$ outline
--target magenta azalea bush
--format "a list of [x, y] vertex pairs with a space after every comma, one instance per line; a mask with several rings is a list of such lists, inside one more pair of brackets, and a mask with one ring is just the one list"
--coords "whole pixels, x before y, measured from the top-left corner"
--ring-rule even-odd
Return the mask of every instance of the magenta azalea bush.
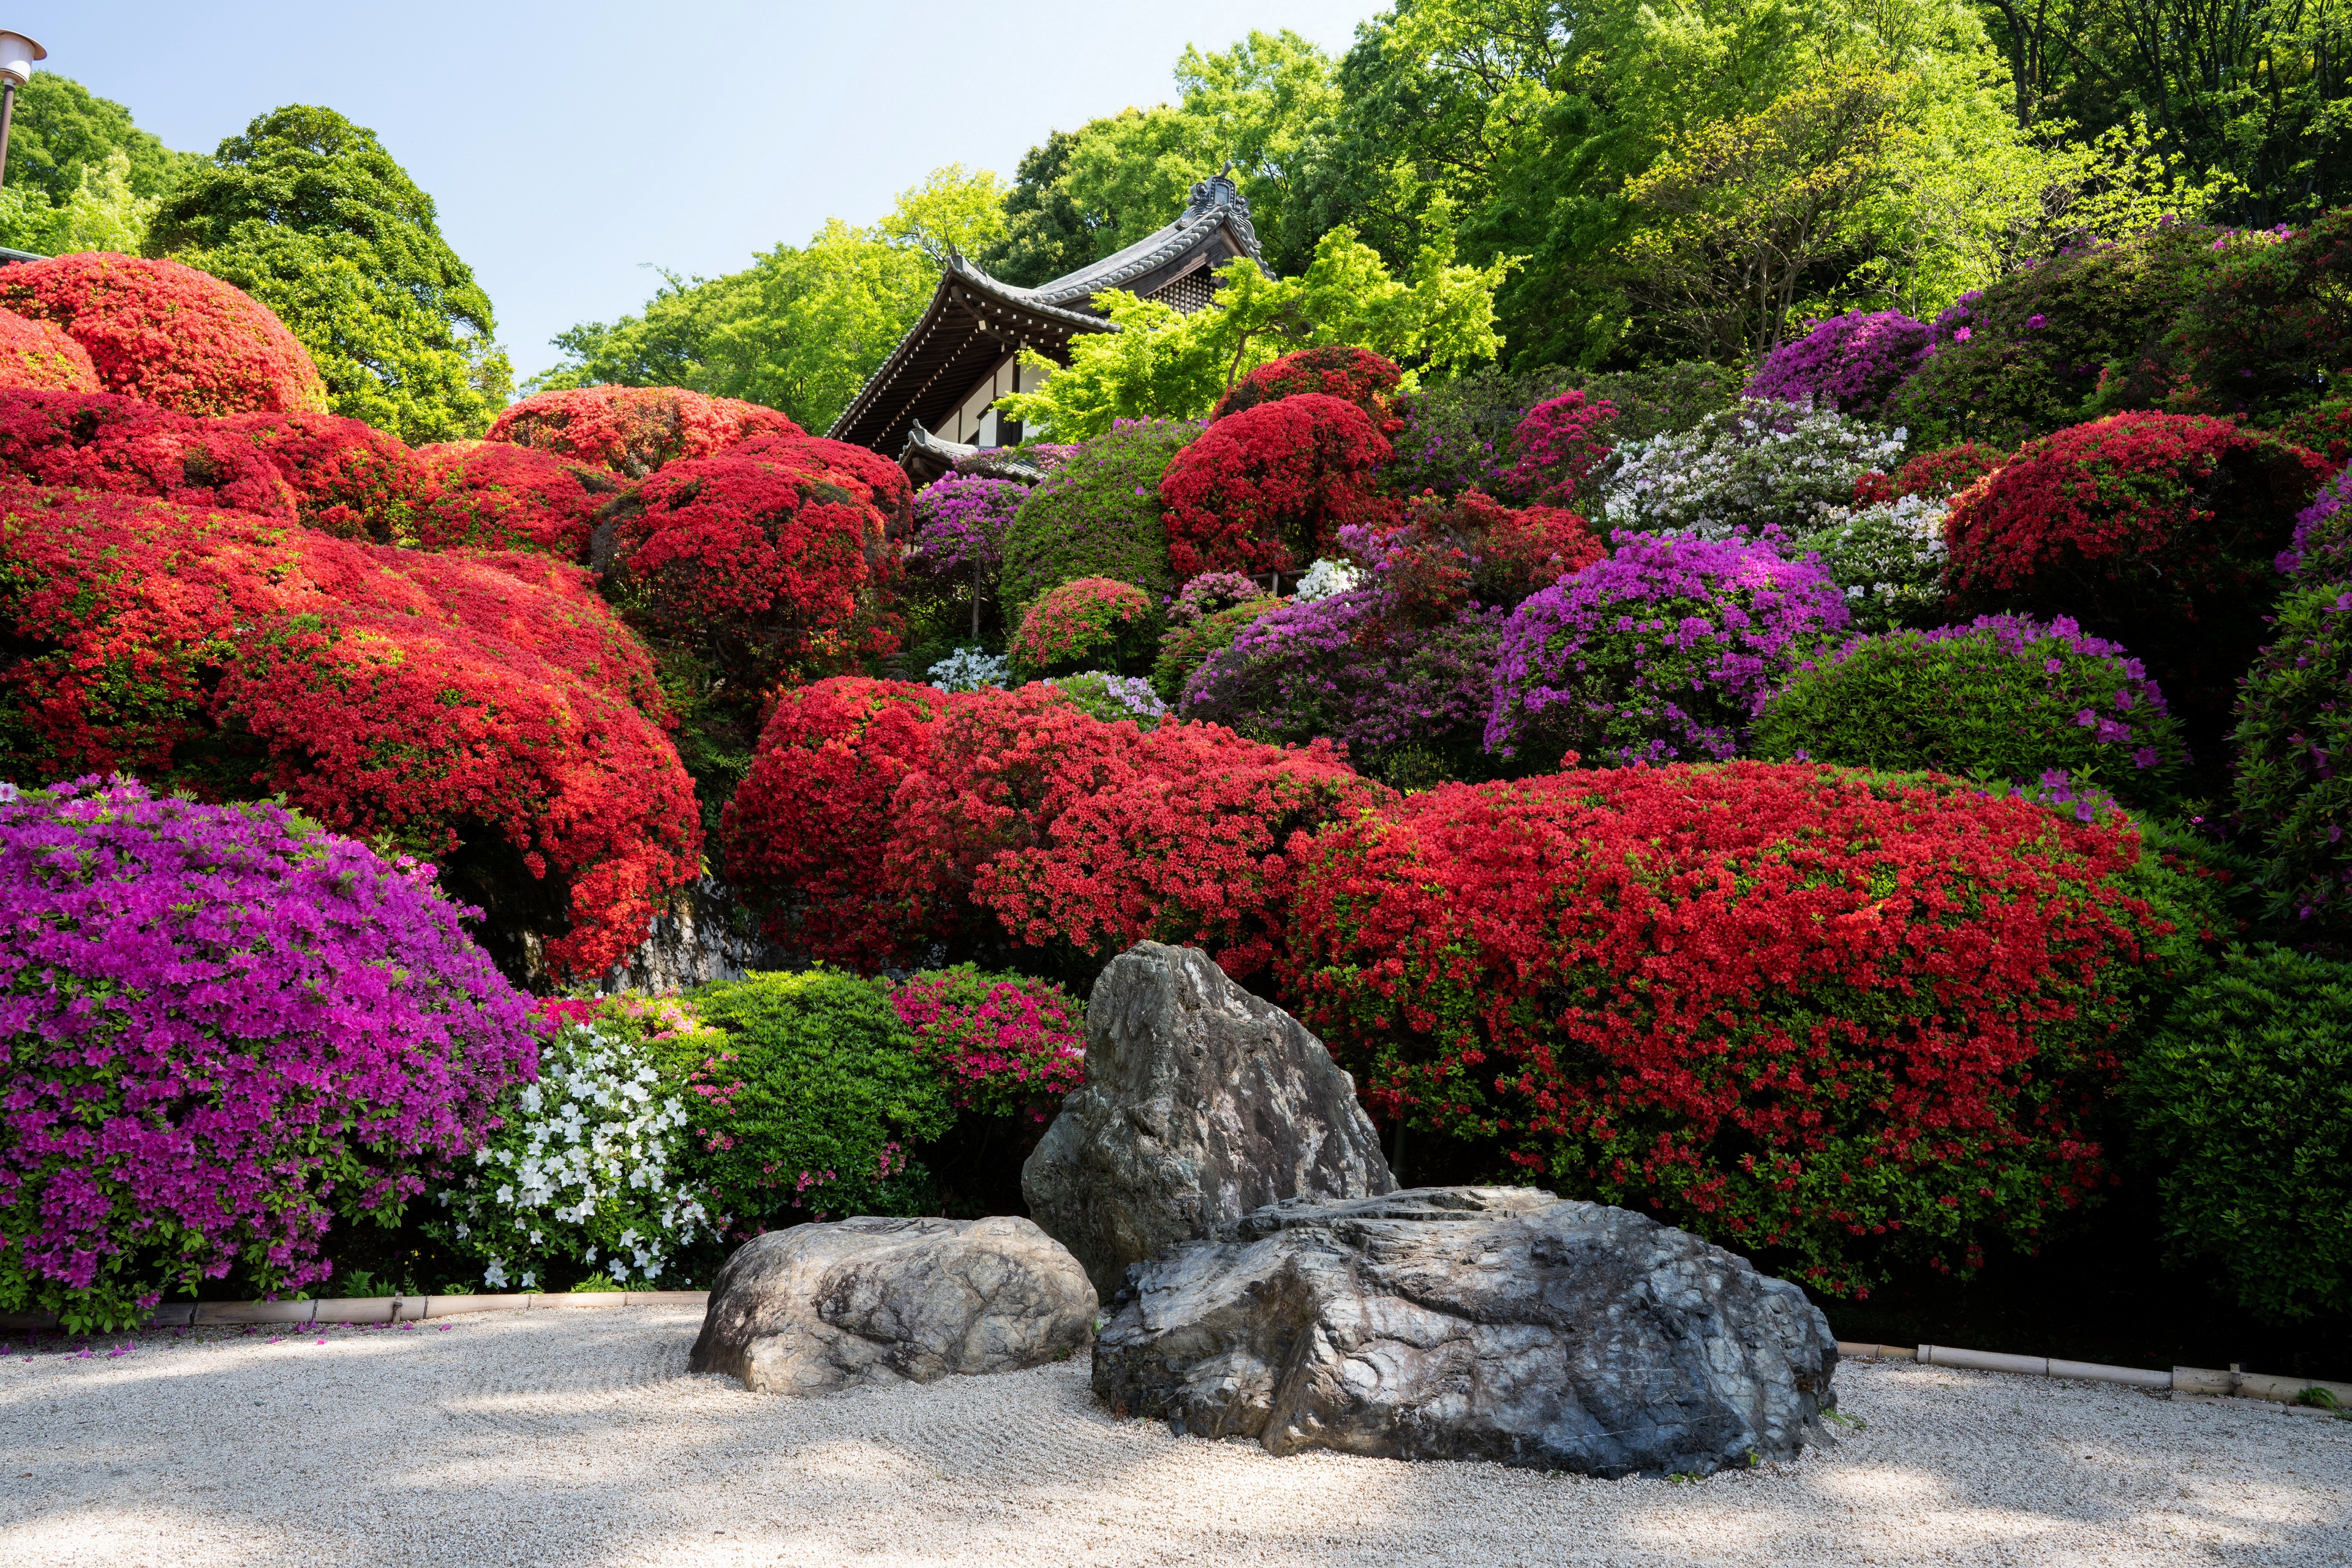
[[1027, 487], [1015, 481], [950, 473], [916, 493], [913, 501], [915, 533], [908, 559], [909, 569], [934, 574], [992, 575], [1000, 562], [1003, 532], [1029, 492]]
[[460, 928], [468, 912], [439, 894], [427, 868], [379, 857], [272, 804], [216, 806], [152, 795], [138, 783], [86, 779], [32, 793], [0, 788], [0, 1310], [55, 1310], [77, 1332], [129, 1327], [162, 1297], [245, 1267], [256, 1289], [273, 1295], [318, 1284], [332, 1271], [317, 1248], [332, 1217], [393, 1219], [433, 1176], [481, 1143], [501, 1090], [537, 1073], [529, 1005]]
[[1934, 329], [1897, 310], [1853, 311], [1821, 321], [1803, 336], [1775, 348], [1744, 390], [1747, 397], [1813, 405], [1866, 416], [1882, 415], [1895, 395], [1925, 361]]
[[1725, 760], [1738, 753], [1758, 700], [1777, 687], [1821, 634], [1843, 628], [1851, 618], [1838, 586], [1814, 561], [1786, 561], [1766, 545], [1674, 535], [1647, 536], [1619, 532], [1613, 555], [1528, 598], [1514, 612], [1502, 635], [1485, 742], [1492, 752], [1541, 763], [1573, 750], [1590, 760], [1619, 763]]
[[2352, 466], [2347, 466], [2322, 487], [2311, 504], [2297, 514], [2296, 525], [2289, 549], [2277, 557], [2276, 564], [2282, 573], [2296, 573], [2307, 563], [2315, 567], [2313, 578], [2334, 580], [2352, 573]]
[[987, 973], [968, 964], [919, 973], [890, 991], [894, 1009], [919, 1039], [919, 1055], [936, 1069], [952, 1104], [984, 1115], [1024, 1118], [1034, 1124], [1044, 1124], [1063, 1098], [1085, 1082], [1085, 1006], [1050, 982], [1011, 973]]

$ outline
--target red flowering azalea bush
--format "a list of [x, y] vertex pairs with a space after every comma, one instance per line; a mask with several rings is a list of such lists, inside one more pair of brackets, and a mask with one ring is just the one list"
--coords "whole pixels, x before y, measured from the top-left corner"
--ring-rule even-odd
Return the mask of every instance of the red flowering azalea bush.
[[96, 392], [103, 389], [87, 351], [51, 321], [0, 310], [0, 386], [76, 392]]
[[531, 447], [580, 462], [600, 465], [625, 478], [641, 479], [674, 460], [711, 456], [758, 436], [801, 435], [799, 426], [784, 415], [760, 405], [672, 387], [646, 388], [601, 385], [539, 394], [508, 407], [488, 429], [488, 439]]
[[1280, 948], [1291, 875], [1285, 847], [1294, 833], [1348, 818], [1389, 798], [1387, 791], [1354, 774], [1327, 742], [1292, 749], [1253, 742], [1214, 725], [1163, 725], [1150, 731], [1091, 718], [1043, 688], [952, 697], [935, 731], [929, 762], [898, 786], [887, 864], [898, 896], [928, 898], [938, 908], [966, 900], [992, 912], [1018, 942], [1097, 963], [1142, 939], [1201, 945], [1235, 975], [1262, 971]]
[[570, 461], [549, 453], [504, 442], [457, 441], [419, 448], [415, 456], [433, 479], [434, 492], [419, 529], [419, 543], [430, 551], [461, 547], [537, 552], [575, 563], [587, 561], [598, 510], [622, 482], [605, 468]]
[[1615, 449], [1607, 436], [1618, 418], [1618, 409], [1604, 398], [1589, 399], [1581, 390], [1573, 390], [1533, 406], [1515, 428], [1513, 446], [1517, 458], [1500, 484], [1514, 500], [1565, 507]]
[[331, 1272], [318, 1246], [334, 1216], [390, 1215], [488, 1134], [500, 1091], [536, 1074], [528, 1005], [460, 929], [462, 910], [435, 889], [430, 872], [325, 832], [276, 805], [206, 805], [88, 779], [27, 794], [0, 784], [0, 1056], [9, 1085], [0, 1116], [0, 1311], [52, 1310], [77, 1332], [130, 1328], [168, 1290], [188, 1291], [240, 1266], [265, 1293], [319, 1289]]
[[1160, 484], [1171, 563], [1180, 579], [1217, 569], [1256, 571], [1294, 568], [1329, 551], [1341, 527], [1384, 521], [1388, 509], [1374, 489], [1374, 470], [1391, 456], [1390, 445], [1360, 408], [1336, 397], [1310, 392], [1244, 409], [1218, 421], [1174, 457]]
[[1358, 405], [1389, 435], [1402, 425], [1389, 426], [1388, 404], [1402, 380], [1399, 367], [1383, 356], [1358, 347], [1330, 345], [1296, 351], [1253, 369], [1225, 392], [1211, 416], [1212, 423], [1247, 408], [1304, 394], [1327, 395]]
[[2336, 465], [2352, 461], [2352, 399], [2339, 398], [2318, 403], [2282, 421], [2274, 432], [2283, 442], [2309, 450]]
[[911, 516], [912, 485], [905, 470], [895, 461], [866, 447], [794, 432], [755, 435], [727, 449], [729, 456], [774, 460], [794, 466], [841, 489], [894, 520]]
[[2295, 517], [2328, 474], [2323, 459], [2221, 419], [2158, 413], [2117, 415], [2028, 442], [1998, 469], [1955, 499], [1947, 515], [1948, 584], [1969, 608], [2074, 616], [2087, 629], [2138, 650], [2189, 724], [2192, 751], [2214, 750], [2238, 680], [2263, 639], [2261, 617], [2277, 594], [2276, 555], [2289, 545]]
[[338, 536], [385, 543], [415, 542], [436, 487], [432, 474], [402, 441], [359, 420], [323, 414], [255, 413], [224, 417], [216, 425], [247, 440], [269, 460], [294, 492], [297, 519], [304, 524]]
[[1085, 1006], [1054, 983], [1019, 974], [984, 973], [969, 964], [919, 973], [889, 990], [890, 1004], [918, 1039], [918, 1055], [938, 1071], [952, 1104], [988, 1117], [1016, 1117], [1041, 1127], [1066, 1096], [1085, 1085]]
[[1406, 618], [1427, 624], [1457, 613], [1471, 603], [1509, 608], [1553, 584], [1601, 560], [1608, 553], [1583, 517], [1570, 510], [1544, 505], [1511, 509], [1474, 489], [1446, 498], [1429, 491], [1409, 501], [1402, 524], [1393, 529], [1352, 531], [1341, 541]]
[[901, 780], [929, 761], [932, 729], [946, 699], [929, 685], [841, 676], [780, 693], [759, 739], [749, 773], [725, 810], [721, 829], [728, 879], [746, 900], [761, 910], [770, 937], [793, 950], [864, 972], [918, 962], [930, 924], [928, 910], [892, 900], [884, 890], [883, 860], [892, 835], [891, 801]]
[[2189, 884], [2152, 867], [2126, 822], [2085, 823], [1948, 780], [1747, 762], [1572, 772], [1515, 783], [1441, 786], [1301, 843], [1284, 977], [1306, 1020], [1352, 1073], [1377, 1116], [1488, 1145], [1546, 1185], [1648, 1210], [1727, 1246], [1778, 1252], [1808, 1284], [1836, 1294], [1864, 1292], [1900, 1254], [1966, 1272], [1996, 1237], [2024, 1246], [2111, 1179], [2095, 1121], [2132, 1029], [2154, 1017], [2163, 993], [2200, 971], [2206, 922]]
[[326, 388], [307, 350], [268, 309], [227, 283], [178, 262], [100, 252], [83, 252], [0, 268], [0, 308], [53, 322], [85, 350], [103, 388], [197, 416], [266, 411], [325, 413], [328, 405]]
[[1966, 442], [1922, 453], [1900, 465], [1892, 474], [1874, 471], [1863, 475], [1854, 483], [1853, 505], [1858, 508], [1890, 503], [1902, 497], [1923, 496], [1940, 500], [1957, 494], [2007, 462], [2009, 453], [1979, 443]]
[[685, 647], [755, 691], [782, 679], [819, 677], [896, 647], [896, 629], [883, 596], [896, 572], [884, 514], [803, 453], [785, 456], [722, 456], [676, 460], [614, 502], [614, 593], [653, 635]]
[[112, 394], [0, 389], [0, 476], [44, 486], [78, 488], [154, 498], [184, 505], [226, 508], [292, 520], [299, 510], [296, 494], [271, 460], [235, 429]]
[[1149, 664], [1156, 647], [1161, 619], [1150, 596], [1139, 588], [1106, 578], [1086, 577], [1058, 586], [1031, 604], [1009, 649], [1012, 672], [1020, 680], [1097, 669], [1125, 673]]
[[213, 799], [276, 792], [335, 829], [388, 840], [443, 863], [445, 881], [487, 910], [485, 937], [515, 967], [541, 938], [545, 965], [559, 974], [601, 973], [645, 936], [657, 899], [698, 874], [700, 837], [691, 787], [664, 731], [646, 657], [582, 590], [538, 587], [494, 563], [358, 544], [247, 514], [196, 510], [139, 498], [22, 489], [0, 497], [0, 624], [10, 627], [0, 671], [0, 776], [47, 778], [121, 767]]

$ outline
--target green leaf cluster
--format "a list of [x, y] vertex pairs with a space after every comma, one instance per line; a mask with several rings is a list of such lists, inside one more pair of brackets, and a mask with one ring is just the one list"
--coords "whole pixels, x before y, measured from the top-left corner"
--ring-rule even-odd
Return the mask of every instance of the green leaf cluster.
[[1159, 602], [1174, 591], [1176, 584], [1169, 558], [1158, 485], [1176, 454], [1198, 436], [1201, 426], [1188, 422], [1159, 421], [1123, 426], [1090, 441], [1029, 493], [1003, 534], [999, 593], [1007, 626], [1017, 627], [1030, 605], [1057, 586], [1085, 577], [1105, 577], [1141, 589]]

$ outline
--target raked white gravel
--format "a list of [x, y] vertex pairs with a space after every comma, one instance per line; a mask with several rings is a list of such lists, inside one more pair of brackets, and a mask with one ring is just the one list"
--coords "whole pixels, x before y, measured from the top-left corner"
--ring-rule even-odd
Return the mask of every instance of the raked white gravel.
[[1905, 1366], [1847, 1363], [1837, 1374], [1843, 1409], [1867, 1423], [1826, 1453], [1698, 1482], [1601, 1481], [1470, 1464], [1408, 1464], [1324, 1455], [1276, 1459], [1253, 1445], [1175, 1438], [1155, 1422], [1115, 1421], [1089, 1399], [1085, 1358], [1032, 1372], [818, 1400], [763, 1396], [685, 1369], [699, 1311], [650, 1309], [521, 1313], [420, 1328], [148, 1333], [122, 1356], [14, 1351], [0, 1367], [0, 1563], [180, 1565], [756, 1564], [2271, 1564], [2352, 1563], [2352, 1425], [2253, 1403], [2162, 1400], [2134, 1391]]

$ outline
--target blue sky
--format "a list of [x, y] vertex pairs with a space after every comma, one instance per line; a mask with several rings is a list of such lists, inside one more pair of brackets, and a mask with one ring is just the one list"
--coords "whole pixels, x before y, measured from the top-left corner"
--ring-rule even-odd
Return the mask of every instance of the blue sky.
[[1174, 95], [1170, 69], [1186, 42], [1218, 49], [1252, 29], [1291, 28], [1338, 52], [1377, 0], [1188, 0], [1180, 6], [1036, 0], [1000, 5], [891, 0], [835, 5], [527, 4], [282, 5], [16, 0], [0, 22], [43, 42], [52, 68], [122, 103], [170, 146], [207, 152], [258, 112], [286, 102], [323, 103], [372, 128], [438, 203], [444, 231], [488, 287], [520, 374], [540, 370], [557, 357], [545, 340], [573, 322], [635, 310], [658, 282], [646, 262], [704, 276], [740, 268], [754, 250], [803, 239], [829, 216], [870, 222], [930, 168], [954, 160], [1011, 176], [1020, 154], [1052, 129]]

